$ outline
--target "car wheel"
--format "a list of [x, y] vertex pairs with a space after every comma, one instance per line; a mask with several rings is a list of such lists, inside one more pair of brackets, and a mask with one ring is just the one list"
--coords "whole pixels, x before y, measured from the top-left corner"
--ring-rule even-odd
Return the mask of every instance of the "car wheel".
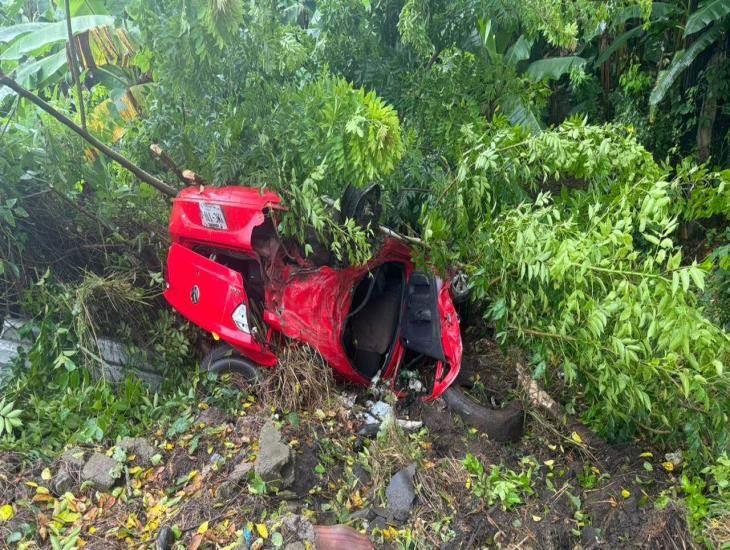
[[260, 371], [256, 364], [249, 359], [245, 357], [232, 347], [226, 344], [222, 344], [213, 348], [203, 359], [201, 363], [201, 369], [220, 375], [225, 374], [232, 374], [236, 382], [240, 381], [247, 385], [256, 385], [259, 381], [261, 376]]
[[516, 441], [522, 436], [524, 427], [524, 412], [520, 403], [515, 400], [502, 409], [492, 409], [481, 404], [466, 394], [459, 388], [452, 386], [444, 392], [443, 398], [449, 408], [461, 416], [466, 423], [486, 434], [495, 441]]

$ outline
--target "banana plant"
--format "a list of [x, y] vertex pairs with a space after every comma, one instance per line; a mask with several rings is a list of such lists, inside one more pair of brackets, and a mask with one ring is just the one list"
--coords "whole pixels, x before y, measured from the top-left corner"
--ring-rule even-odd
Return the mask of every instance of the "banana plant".
[[676, 52], [672, 61], [666, 70], [660, 72], [650, 96], [649, 102], [653, 109], [662, 101], [669, 90], [683, 72], [692, 65], [699, 55], [710, 47], [719, 43], [724, 40], [730, 26], [730, 2], [726, 0], [707, 0], [687, 18], [683, 35], [685, 39], [702, 31], [686, 48]]
[[[22, 23], [0, 29], [0, 63], [7, 72], [14, 72], [16, 81], [26, 88], [39, 89], [58, 82], [64, 75], [61, 69], [68, 66], [66, 46], [68, 39], [66, 22], [62, 20], [54, 22], [44, 22]], [[114, 25], [115, 17], [110, 15], [83, 15], [70, 18], [75, 36], [95, 28]], [[10, 91], [4, 87], [0, 92], [0, 102]]]

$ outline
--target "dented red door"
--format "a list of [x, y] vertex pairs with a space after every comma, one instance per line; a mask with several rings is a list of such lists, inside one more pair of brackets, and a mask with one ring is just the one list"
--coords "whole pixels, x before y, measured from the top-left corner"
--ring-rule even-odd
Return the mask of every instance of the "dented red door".
[[273, 366], [276, 362], [276, 356], [258, 342], [253, 333], [254, 329], [249, 320], [249, 302], [243, 283], [241, 274], [176, 243], [172, 243], [169, 251], [167, 266], [167, 286], [164, 296], [172, 306], [190, 321], [234, 346], [251, 359], [264, 366]]

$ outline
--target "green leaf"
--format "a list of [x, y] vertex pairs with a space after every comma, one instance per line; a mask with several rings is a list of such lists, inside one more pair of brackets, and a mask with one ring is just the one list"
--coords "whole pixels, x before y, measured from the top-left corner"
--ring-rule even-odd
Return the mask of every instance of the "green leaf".
[[532, 41], [529, 41], [522, 35], [511, 45], [505, 53], [504, 60], [507, 65], [513, 66], [517, 63], [529, 59], [532, 46]]
[[685, 37], [703, 29], [712, 23], [718, 21], [730, 13], [730, 2], [727, 0], [709, 0], [702, 5], [702, 7], [697, 10], [688, 17], [684, 34]]
[[668, 91], [681, 73], [689, 67], [697, 57], [701, 53], [718, 39], [722, 35], [723, 29], [719, 26], [715, 26], [703, 34], [691, 45], [687, 49], [677, 52], [670, 66], [665, 70], [660, 72], [658, 76], [653, 90], [650, 95], [649, 102], [651, 106], [655, 106], [662, 101]]
[[538, 119], [531, 109], [525, 105], [520, 97], [515, 95], [508, 95], [502, 102], [502, 110], [506, 113], [509, 120], [512, 124], [521, 126], [529, 130], [533, 133], [539, 133], [542, 129]]
[[[13, 42], [0, 56], [1, 60], [19, 60], [25, 55], [39, 49], [61, 41], [67, 40], [66, 20], [49, 24], [40, 29], [24, 35]], [[74, 35], [81, 33], [98, 26], [113, 25], [115, 20], [114, 16], [98, 15], [87, 15], [72, 18], [72, 24]]]
[[[56, 53], [46, 57], [23, 64], [17, 70], [15, 76], [15, 80], [24, 87], [40, 87], [40, 84], [56, 73], [63, 67], [67, 65], [66, 49], [64, 48]], [[38, 86], [32, 86], [31, 81], [34, 77]]]
[[567, 56], [565, 57], [557, 57], [542, 59], [534, 62], [529, 65], [526, 71], [527, 75], [534, 81], [547, 80], [556, 80], [572, 70], [582, 68], [586, 63], [586, 59], [578, 56]]
[[52, 23], [40, 22], [34, 22], [32, 23], [22, 23], [6, 27], [0, 29], [0, 43], [6, 43], [11, 41], [17, 37], [28, 33], [42, 29], [51, 24]]
[[595, 61], [593, 66], [598, 67], [609, 59], [611, 55], [630, 39], [640, 36], [644, 31], [643, 27], [638, 26], [623, 33], [612, 42], [609, 47], [605, 49]]

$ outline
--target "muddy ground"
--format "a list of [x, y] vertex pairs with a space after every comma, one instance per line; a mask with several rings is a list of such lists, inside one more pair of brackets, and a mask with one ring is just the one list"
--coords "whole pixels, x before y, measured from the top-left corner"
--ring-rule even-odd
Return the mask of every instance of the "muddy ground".
[[[439, 401], [432, 404], [401, 399], [396, 406], [397, 417], [423, 421], [424, 429], [407, 435], [374, 439], [356, 435], [361, 423], [356, 412], [369, 397], [366, 391], [338, 386], [327, 406], [297, 411], [273, 410], [269, 404], [245, 395], [227, 412], [200, 405], [200, 415], [185, 433], [170, 438], [162, 427], [147, 438], [159, 450], [161, 461], [150, 468], [135, 468], [132, 458], [116, 488], [104, 493], [82, 485], [63, 497], [45, 489], [58, 464], [25, 464], [11, 453], [0, 457], [0, 501], [14, 503], [15, 517], [0, 524], [0, 541], [6, 541], [15, 532], [23, 532], [29, 547], [51, 547], [51, 539], [68, 541], [70, 536], [87, 548], [151, 547], [163, 526], [174, 526], [179, 548], [249, 548], [241, 531], [253, 532], [252, 546], [270, 547], [293, 540], [290, 533], [278, 539], [279, 519], [291, 511], [318, 525], [348, 524], [368, 536], [376, 547], [511, 548], [692, 548], [683, 512], [672, 500], [659, 510], [660, 496], [673, 494], [677, 476], [661, 467], [663, 458], [646, 447], [600, 444], [590, 449], [527, 405], [524, 436], [516, 443], [498, 443], [468, 427]], [[296, 477], [290, 488], [262, 487], [254, 477], [223, 498], [218, 489], [240, 461], [253, 461], [258, 451], [257, 438], [262, 425], [273, 415], [284, 439], [296, 453]], [[497, 404], [519, 398], [512, 364], [504, 359], [494, 343], [482, 338], [468, 345], [464, 370], [477, 379], [479, 397]], [[462, 465], [467, 453], [476, 456], [488, 471], [491, 464], [519, 472], [530, 466], [532, 493], [511, 510], [473, 495], [473, 481]], [[414, 480], [416, 499], [407, 518], [398, 519], [387, 513], [384, 491], [392, 475], [410, 462], [418, 464]], [[357, 398], [354, 407], [341, 396]]]

